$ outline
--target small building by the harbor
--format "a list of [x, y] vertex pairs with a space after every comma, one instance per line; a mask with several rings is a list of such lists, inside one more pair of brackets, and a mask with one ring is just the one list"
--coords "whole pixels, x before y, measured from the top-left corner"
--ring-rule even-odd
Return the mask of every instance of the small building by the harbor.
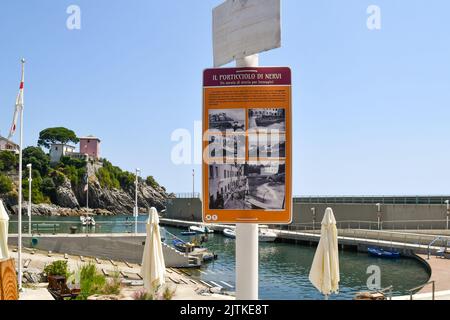
[[83, 137], [79, 138], [80, 142], [80, 154], [84, 154], [88, 155], [90, 159], [97, 160], [101, 159], [100, 158], [100, 145], [101, 141], [99, 138], [92, 136], [86, 136], [88, 137]]
[[10, 140], [1, 136], [0, 137], [0, 151], [9, 151], [18, 154], [19, 152], [19, 145], [18, 145]]
[[63, 157], [69, 157], [73, 155], [75, 150], [75, 147], [70, 145], [58, 143], [55, 143], [51, 145], [49, 155], [50, 153], [50, 162], [53, 163], [58, 163], [61, 159]]

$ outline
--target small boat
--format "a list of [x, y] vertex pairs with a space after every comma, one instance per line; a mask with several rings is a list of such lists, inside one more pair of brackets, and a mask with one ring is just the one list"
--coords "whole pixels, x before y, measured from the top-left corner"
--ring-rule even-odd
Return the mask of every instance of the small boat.
[[263, 226], [262, 224], [259, 228], [259, 242], [273, 242], [277, 239], [277, 235], [273, 232], [269, 230], [268, 226]]
[[80, 216], [80, 220], [83, 227], [84, 226], [95, 227], [96, 223], [95, 219], [93, 217], [85, 216]]
[[172, 242], [173, 246], [179, 251], [184, 253], [189, 252], [190, 252], [193, 250], [194, 246], [193, 244], [185, 242], [185, 241], [178, 239], [174, 239]]
[[210, 234], [214, 233], [214, 230], [212, 230], [205, 226], [191, 226], [190, 228], [189, 226], [189, 231], [194, 232], [198, 234]]
[[194, 231], [185, 231], [180, 233], [182, 234], [180, 235], [185, 236], [195, 236], [197, 233]]
[[390, 251], [378, 248], [374, 248], [370, 247], [366, 250], [368, 251], [369, 255], [380, 258], [395, 259], [396, 259], [400, 257], [400, 253], [396, 251]]
[[[260, 226], [259, 235], [258, 234], [259, 240], [259, 242], [273, 242], [277, 239], [277, 235], [273, 232], [269, 230], [267, 226]], [[235, 230], [229, 229], [224, 229], [222, 234], [226, 237], [234, 239], [236, 238], [236, 234]]]
[[224, 229], [223, 231], [223, 235], [226, 237], [234, 239], [236, 238], [236, 232], [234, 230], [230, 229]]
[[210, 262], [218, 259], [218, 255], [213, 253], [207, 252], [203, 254], [203, 262]]

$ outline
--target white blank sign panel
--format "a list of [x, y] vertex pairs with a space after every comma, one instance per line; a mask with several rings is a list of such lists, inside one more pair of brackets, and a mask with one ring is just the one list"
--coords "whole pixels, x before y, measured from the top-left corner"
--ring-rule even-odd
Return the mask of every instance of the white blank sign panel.
[[281, 0], [228, 0], [213, 10], [213, 31], [214, 63], [215, 67], [219, 67], [236, 59], [272, 49], [281, 47]]

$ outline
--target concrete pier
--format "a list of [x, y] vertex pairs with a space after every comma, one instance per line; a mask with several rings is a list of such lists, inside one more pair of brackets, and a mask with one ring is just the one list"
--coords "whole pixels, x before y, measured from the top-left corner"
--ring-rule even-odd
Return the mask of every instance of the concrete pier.
[[[102, 259], [109, 259], [134, 263], [141, 263], [142, 259], [146, 236], [145, 234], [132, 235], [128, 234], [96, 234], [82, 235], [63, 234], [59, 235], [39, 235], [31, 237], [27, 236], [23, 236], [23, 243], [25, 247], [33, 248], [56, 253], [88, 257], [94, 257]], [[165, 262], [167, 267], [180, 267], [187, 268], [201, 265], [199, 258], [193, 257], [179, 252], [175, 249], [163, 243], [163, 251]], [[9, 235], [8, 245], [17, 246], [17, 235]], [[37, 244], [33, 246], [31, 243], [32, 238], [37, 239]]]

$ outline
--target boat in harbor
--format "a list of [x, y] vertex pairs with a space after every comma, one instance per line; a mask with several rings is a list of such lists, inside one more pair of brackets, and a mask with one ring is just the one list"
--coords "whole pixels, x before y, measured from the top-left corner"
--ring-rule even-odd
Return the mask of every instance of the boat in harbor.
[[194, 231], [184, 231], [180, 233], [182, 234], [180, 235], [185, 236], [195, 236], [197, 233]]
[[[277, 239], [277, 235], [273, 232], [268, 229], [268, 226], [260, 226], [259, 231], [259, 242], [273, 242]], [[235, 230], [229, 229], [224, 229], [222, 234], [226, 237], [234, 239], [236, 238], [236, 234]]]
[[212, 230], [205, 226], [190, 226], [189, 229], [189, 231], [194, 232], [197, 234], [210, 234], [214, 233], [214, 230]]
[[378, 248], [369, 247], [367, 250], [369, 254], [369, 255], [380, 258], [393, 259], [395, 259], [400, 258], [401, 254], [397, 251], [391, 251]]
[[277, 239], [277, 235], [272, 231], [270, 230], [268, 226], [262, 225], [260, 225], [259, 228], [259, 242], [273, 242]]
[[192, 256], [196, 256], [200, 258], [202, 262], [209, 262], [217, 259], [218, 258], [217, 254], [216, 254], [209, 252], [207, 248], [201, 247], [193, 243], [189, 243], [184, 241], [180, 239], [174, 239], [172, 242], [173, 245], [179, 252], [186, 253]]
[[93, 217], [85, 216], [80, 216], [80, 221], [82, 225], [83, 226], [94, 227], [96, 224], [96, 222], [94, 218]]
[[234, 230], [230, 229], [224, 229], [223, 231], [223, 235], [226, 237], [234, 239], [236, 238], [236, 232]]

